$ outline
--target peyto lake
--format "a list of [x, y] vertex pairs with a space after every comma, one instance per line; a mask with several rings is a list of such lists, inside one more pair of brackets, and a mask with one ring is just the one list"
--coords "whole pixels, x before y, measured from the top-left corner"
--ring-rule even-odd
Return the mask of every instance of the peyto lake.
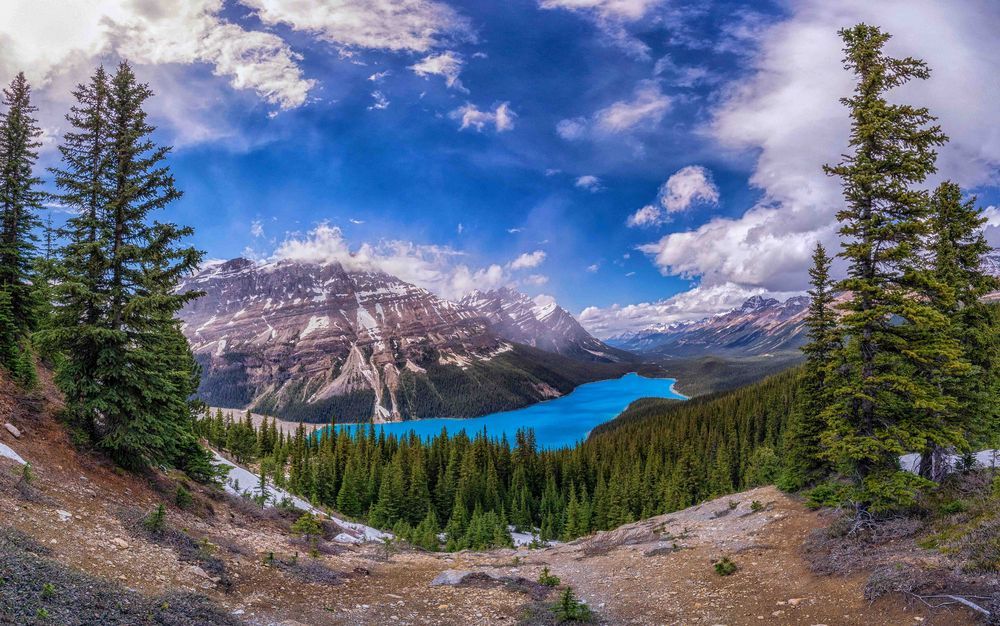
[[[647, 378], [631, 372], [621, 378], [583, 384], [567, 395], [520, 409], [490, 414], [482, 417], [461, 419], [447, 418], [434, 418], [379, 425], [375, 429], [383, 429], [387, 433], [402, 435], [414, 430], [422, 439], [436, 435], [445, 427], [451, 435], [464, 430], [471, 436], [485, 428], [488, 436], [497, 437], [506, 434], [512, 445], [516, 431], [520, 428], [534, 429], [538, 445], [543, 448], [555, 448], [572, 445], [585, 438], [594, 427], [617, 416], [634, 400], [645, 397], [686, 399], [672, 389], [676, 379], [662, 378]], [[337, 428], [355, 428], [353, 424], [340, 424]]]

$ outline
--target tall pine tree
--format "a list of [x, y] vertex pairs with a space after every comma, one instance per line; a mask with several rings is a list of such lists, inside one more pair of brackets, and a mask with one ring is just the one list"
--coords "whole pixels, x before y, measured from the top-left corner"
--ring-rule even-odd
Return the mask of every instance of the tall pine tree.
[[918, 187], [935, 170], [936, 148], [947, 140], [926, 108], [888, 102], [887, 93], [915, 78], [926, 79], [930, 71], [921, 59], [888, 57], [883, 48], [891, 36], [876, 27], [861, 24], [839, 32], [845, 43], [845, 68], [853, 72], [857, 82], [853, 96], [841, 100], [851, 111], [851, 151], [838, 166], [826, 167], [827, 173], [841, 178], [846, 207], [838, 213], [849, 277], [839, 285], [851, 294], [842, 321], [843, 343], [834, 356], [837, 367], [829, 372], [831, 402], [824, 413], [829, 426], [823, 437], [828, 456], [855, 484], [853, 500], [859, 509], [878, 512], [909, 505], [919, 489], [929, 483], [900, 469], [900, 455], [934, 445], [951, 446], [962, 436], [938, 417], [954, 404], [934, 379], [961, 368], [960, 352], [947, 330], [947, 319], [920, 295], [933, 282], [933, 276], [922, 269], [922, 250], [927, 233], [928, 193]]
[[198, 293], [177, 294], [175, 289], [183, 275], [196, 269], [202, 253], [180, 243], [192, 230], [156, 221], [154, 215], [180, 196], [165, 161], [169, 148], [154, 144], [144, 107], [153, 92], [137, 80], [129, 64], [121, 63], [111, 80], [99, 69], [88, 85], [82, 85], [74, 92], [78, 102], [67, 118], [74, 128], [62, 145], [63, 167], [55, 172], [62, 201], [80, 212], [69, 223], [60, 266], [57, 309], [60, 320], [48, 337], [64, 356], [58, 377], [71, 407], [102, 448], [123, 465], [135, 467], [157, 464], [185, 464], [193, 458], [200, 466], [205, 456], [194, 439], [191, 396], [194, 380], [194, 362], [174, 314]]
[[34, 379], [34, 367], [27, 335], [36, 329], [39, 308], [38, 297], [32, 274], [36, 249], [33, 229], [40, 225], [37, 213], [41, 207], [44, 195], [38, 188], [41, 181], [33, 172], [38, 156], [41, 131], [34, 116], [37, 109], [31, 102], [30, 87], [23, 73], [19, 73], [3, 92], [2, 104], [4, 109], [0, 114], [0, 364], [11, 372], [19, 382], [30, 385]]
[[786, 489], [800, 489], [823, 478], [829, 471], [829, 464], [820, 456], [821, 437], [826, 426], [823, 415], [829, 396], [826, 378], [835, 351], [840, 347], [830, 274], [831, 259], [821, 243], [817, 243], [812, 257], [813, 265], [809, 271], [811, 286], [809, 293], [810, 301], [806, 323], [809, 341], [801, 348], [807, 358], [800, 380], [800, 390], [796, 397], [784, 443], [785, 449], [783, 469], [779, 484]]

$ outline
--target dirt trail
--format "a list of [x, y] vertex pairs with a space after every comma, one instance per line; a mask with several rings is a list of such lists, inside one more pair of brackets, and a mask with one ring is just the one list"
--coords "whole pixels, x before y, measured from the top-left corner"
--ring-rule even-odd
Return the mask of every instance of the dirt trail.
[[[201, 593], [250, 624], [517, 624], [530, 597], [508, 588], [431, 586], [430, 582], [444, 570], [478, 570], [535, 580], [544, 564], [578, 592], [608, 624], [895, 624], [973, 624], [973, 620], [963, 611], [936, 612], [892, 597], [869, 606], [862, 598], [863, 578], [823, 577], [811, 573], [800, 549], [805, 536], [823, 524], [817, 515], [771, 487], [718, 499], [700, 506], [544, 550], [500, 550], [487, 553], [435, 554], [406, 550], [385, 560], [382, 546], [326, 546], [326, 553], [314, 561], [336, 580], [323, 582], [302, 572], [265, 563], [269, 552], [289, 562], [303, 547], [290, 541], [286, 524], [251, 514], [226, 500], [196, 489], [200, 512], [178, 510], [162, 484], [121, 472], [96, 456], [76, 452], [63, 428], [50, 417], [59, 404], [50, 380], [43, 380], [46, 400], [37, 411], [23, 411], [14, 391], [0, 380], [0, 424], [11, 420], [23, 434], [19, 440], [0, 428], [0, 439], [32, 464], [36, 475], [30, 499], [16, 488], [17, 465], [0, 458], [0, 525], [19, 529], [50, 548], [58, 562], [150, 595], [183, 589]], [[161, 501], [168, 504], [168, 524], [207, 546], [224, 565], [228, 586], [171, 547], [150, 540], [123, 521], [123, 510], [148, 511]], [[714, 574], [712, 562], [727, 554], [740, 569], [724, 578]], [[752, 501], [763, 503], [765, 510], [751, 511]], [[302, 554], [301, 563], [314, 562]]]

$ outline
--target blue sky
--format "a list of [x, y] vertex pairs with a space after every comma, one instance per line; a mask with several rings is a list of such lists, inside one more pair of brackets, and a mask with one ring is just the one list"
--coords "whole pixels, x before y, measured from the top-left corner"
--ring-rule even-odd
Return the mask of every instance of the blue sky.
[[845, 150], [846, 116], [837, 101], [851, 86], [841, 67], [836, 28], [862, 20], [881, 24], [896, 35], [890, 51], [926, 57], [936, 72], [930, 82], [903, 89], [899, 96], [931, 107], [953, 140], [941, 155], [941, 175], [955, 178], [991, 208], [990, 239], [1000, 245], [1000, 140], [997, 121], [1000, 9], [992, 2], [860, 2], [684, 2], [673, 0], [524, 0], [509, 2], [347, 0], [337, 5], [279, 0], [14, 1], [0, 8], [0, 31], [12, 44], [0, 51], [0, 71], [23, 69], [36, 84], [48, 141], [43, 159], [53, 160], [71, 83], [82, 80], [96, 63], [128, 57], [158, 95], [151, 107], [161, 141], [177, 146], [169, 161], [184, 195], [165, 218], [196, 227], [194, 243], [213, 257], [337, 259], [358, 266], [385, 269], [454, 299], [470, 288], [513, 284], [540, 300], [552, 296], [599, 334], [709, 314], [757, 293], [787, 294], [804, 288], [807, 251], [817, 239], [835, 245], [836, 184], [818, 170]]

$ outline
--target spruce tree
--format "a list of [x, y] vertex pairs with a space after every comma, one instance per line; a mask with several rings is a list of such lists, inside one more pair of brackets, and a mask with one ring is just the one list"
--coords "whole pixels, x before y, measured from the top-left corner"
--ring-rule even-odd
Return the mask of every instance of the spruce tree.
[[817, 243], [813, 255], [813, 264], [809, 271], [811, 286], [809, 292], [810, 302], [806, 322], [808, 341], [802, 348], [806, 360], [784, 444], [783, 468], [779, 483], [785, 489], [796, 490], [816, 482], [830, 472], [829, 464], [820, 453], [822, 432], [826, 429], [823, 414], [830, 398], [826, 378], [835, 351], [840, 347], [830, 274], [831, 259], [821, 243]]
[[929, 483], [899, 468], [900, 455], [934, 445], [953, 445], [961, 436], [935, 417], [950, 408], [952, 401], [933, 380], [944, 372], [960, 369], [960, 355], [947, 330], [947, 319], [919, 295], [933, 280], [922, 268], [921, 254], [927, 232], [928, 194], [918, 186], [935, 170], [936, 148], [947, 140], [926, 108], [888, 102], [887, 92], [914, 79], [927, 79], [930, 71], [922, 60], [886, 56], [884, 48], [890, 36], [876, 27], [861, 24], [839, 32], [845, 43], [845, 65], [858, 79], [853, 96], [841, 100], [851, 111], [850, 153], [836, 166], [825, 168], [827, 173], [841, 178], [846, 207], [838, 213], [843, 241], [841, 255], [848, 263], [848, 276], [839, 287], [851, 294], [842, 319], [843, 344], [833, 354], [837, 367], [829, 373], [830, 402], [824, 412], [828, 427], [822, 439], [829, 456], [856, 486], [852, 498], [859, 509], [879, 512], [912, 504], [915, 494]]
[[39, 309], [38, 295], [33, 274], [36, 249], [33, 229], [41, 224], [37, 216], [45, 195], [37, 189], [41, 181], [33, 172], [38, 156], [41, 131], [34, 116], [37, 109], [31, 102], [31, 89], [23, 73], [19, 73], [3, 91], [2, 104], [4, 109], [0, 114], [0, 365], [9, 370], [20, 383], [30, 385], [34, 380], [34, 369], [27, 335], [36, 329]]
[[183, 465], [191, 454], [201, 463], [205, 455], [193, 439], [193, 408], [188, 400], [195, 380], [195, 363], [174, 316], [185, 303], [201, 294], [175, 292], [180, 279], [198, 266], [202, 253], [181, 243], [192, 230], [156, 220], [155, 215], [180, 196], [165, 160], [170, 148], [154, 144], [144, 105], [153, 94], [145, 84], [139, 83], [128, 63], [122, 63], [109, 81], [102, 69], [74, 92], [77, 102], [67, 117], [72, 127], [61, 147], [62, 168], [55, 171], [60, 201], [78, 212], [69, 222], [57, 275], [57, 320], [47, 338], [63, 355], [58, 378], [71, 409], [101, 447], [123, 466], [138, 467], [156, 464]]
[[[1000, 381], [1000, 365], [995, 358], [1000, 349], [995, 307], [983, 302], [983, 297], [1000, 286], [1000, 281], [984, 272], [982, 267], [984, 258], [992, 249], [985, 239], [982, 228], [986, 221], [973, 198], [963, 201], [960, 186], [947, 180], [936, 188], [932, 196], [929, 223], [931, 228], [929, 261], [936, 280], [933, 285], [936, 289], [926, 296], [950, 322], [950, 333], [961, 345], [964, 359], [969, 363], [969, 369], [939, 380], [943, 388], [957, 399], [957, 404], [951, 412], [939, 415], [948, 426], [965, 432], [969, 443], [980, 447], [988, 444], [988, 434], [1000, 425]], [[931, 442], [921, 455], [920, 475], [939, 483], [949, 468], [946, 448]]]

